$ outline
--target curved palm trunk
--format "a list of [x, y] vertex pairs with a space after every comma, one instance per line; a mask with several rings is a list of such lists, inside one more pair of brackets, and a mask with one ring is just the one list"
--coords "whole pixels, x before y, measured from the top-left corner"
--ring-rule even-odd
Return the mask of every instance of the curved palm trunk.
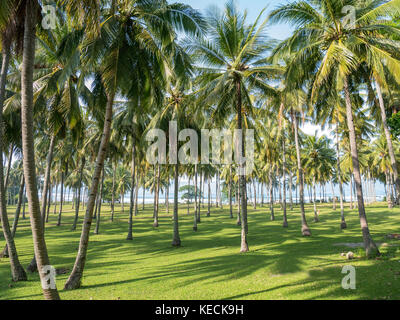
[[[13, 238], [15, 238], [16, 231], [18, 224], [23, 200], [25, 183], [23, 174], [22, 172], [21, 176], [19, 192], [18, 199], [17, 207], [15, 213], [12, 227], [11, 232]], [[9, 257], [7, 243], [0, 257]]]
[[398, 198], [400, 193], [400, 179], [398, 173], [397, 162], [395, 156], [391, 135], [387, 123], [386, 112], [383, 98], [381, 88], [379, 82], [375, 79], [376, 88], [377, 92], [380, 109], [381, 113], [382, 123], [384, 130], [388, 148], [394, 180], [396, 188], [396, 192], [397, 196], [395, 202], [398, 206], [400, 203], [400, 199]]
[[73, 231], [76, 230], [76, 226], [78, 221], [80, 204], [81, 193], [83, 174], [83, 172], [85, 164], [85, 157], [82, 157], [80, 170], [79, 177], [78, 189], [76, 201], [75, 210], [75, 215], [73, 225], [71, 230]]
[[97, 214], [96, 225], [95, 229], [94, 234], [99, 234], [100, 223], [101, 219], [101, 213], [102, 199], [104, 184], [104, 177], [105, 173], [104, 166], [103, 166], [101, 183], [100, 190], [100, 192], [98, 196], [98, 209]]
[[[37, 187], [36, 182], [36, 174], [34, 140], [33, 113], [33, 74], [35, 55], [36, 9], [36, 3], [33, 1], [26, 1], [26, 8], [23, 55], [21, 81], [21, 109], [22, 131], [23, 162], [25, 182], [29, 208], [35, 256], [40, 277], [42, 284], [47, 283], [46, 273], [42, 271], [45, 266], [50, 266], [44, 234], [43, 221], [41, 214]], [[43, 291], [45, 299], [58, 300], [60, 298], [56, 287], [43, 286]]]
[[45, 222], [48, 223], [49, 219], [49, 215], [51, 203], [52, 193], [52, 187], [53, 187], [51, 183], [50, 184], [48, 192], [48, 197], [46, 213], [46, 218]]
[[282, 137], [282, 163], [283, 183], [283, 227], [288, 227], [287, 215], [286, 200], [286, 160], [285, 141], [285, 137]]
[[358, 207], [360, 221], [366, 253], [367, 256], [372, 256], [376, 254], [380, 254], [379, 251], [370, 234], [366, 215], [364, 206], [364, 202], [362, 189], [361, 182], [361, 177], [359, 165], [358, 153], [356, 141], [355, 129], [353, 119], [353, 114], [350, 96], [350, 91], [349, 93], [347, 78], [344, 78], [344, 88], [346, 107], [347, 124], [349, 129], [350, 145], [352, 158], [354, 179], [355, 181], [357, 193]]
[[178, 182], [179, 176], [179, 164], [177, 163], [175, 164], [174, 181], [174, 203], [173, 218], [174, 216], [173, 223], [173, 237], [172, 246], [177, 247], [181, 246], [181, 242], [179, 232], [178, 210], [178, 186], [179, 180]]
[[[10, 58], [10, 43], [3, 40], [2, 57], [2, 63], [0, 77], [0, 185], [0, 217], [8, 254], [10, 258], [11, 272], [13, 281], [25, 281], [27, 278], [25, 271], [20, 263], [14, 240], [14, 235], [10, 229], [7, 212], [6, 195], [6, 188], [8, 181], [9, 170], [7, 170], [7, 177], [4, 183], [3, 168], [3, 118], [2, 120], [3, 105], [5, 97], [6, 80]], [[11, 164], [12, 148], [10, 151], [9, 168]], [[14, 224], [16, 228], [15, 220], [14, 218]], [[20, 199], [18, 201], [20, 204]]]
[[297, 161], [297, 165], [299, 176], [299, 191], [300, 203], [302, 223], [302, 235], [305, 236], [311, 236], [311, 232], [308, 226], [306, 219], [304, 205], [304, 189], [303, 170], [301, 165], [300, 150], [298, 131], [298, 127], [297, 118], [292, 109], [291, 112], [291, 117], [293, 122], [295, 137], [295, 141]]
[[107, 102], [104, 125], [102, 138], [96, 161], [95, 169], [94, 173], [85, 215], [82, 230], [78, 252], [74, 266], [72, 271], [64, 287], [66, 290], [79, 288], [80, 287], [86, 260], [87, 252], [89, 241], [90, 228], [92, 223], [93, 211], [97, 194], [98, 186], [100, 182], [101, 175], [108, 146], [111, 132], [111, 127], [113, 110], [114, 92], [107, 95]]
[[128, 234], [126, 240], [133, 240], [133, 236], [132, 231], [133, 223], [134, 203], [134, 195], [135, 181], [136, 161], [135, 156], [136, 158], [136, 147], [134, 141], [132, 143], [132, 148], [131, 177], [131, 181], [130, 200], [129, 221]]

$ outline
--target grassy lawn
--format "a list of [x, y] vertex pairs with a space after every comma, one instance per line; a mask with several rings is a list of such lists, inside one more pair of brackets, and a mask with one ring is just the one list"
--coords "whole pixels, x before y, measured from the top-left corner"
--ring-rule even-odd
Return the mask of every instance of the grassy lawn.
[[[307, 206], [307, 214], [313, 237], [307, 238], [301, 237], [299, 208], [288, 212], [289, 228], [285, 229], [281, 227], [282, 211], [276, 207], [276, 221], [270, 221], [268, 208], [249, 209], [249, 253], [240, 254], [240, 227], [236, 226], [236, 219], [230, 219], [227, 206], [224, 210], [212, 208], [212, 217], [205, 217], [205, 209], [202, 210], [202, 221], [197, 232], [192, 231], [193, 216], [186, 213], [186, 206], [182, 205], [180, 213], [180, 233], [183, 247], [172, 248], [172, 226], [171, 215], [166, 215], [162, 205], [159, 228], [152, 228], [152, 207], [148, 206], [134, 220], [134, 241], [126, 241], [128, 214], [127, 205], [124, 213], [117, 211], [115, 222], [110, 222], [110, 208], [103, 204], [100, 235], [91, 234], [88, 256], [82, 288], [74, 291], [60, 290], [61, 299], [312, 299], [400, 299], [400, 240], [388, 240], [384, 237], [390, 233], [400, 233], [400, 208], [390, 210], [382, 204], [366, 207], [372, 236], [376, 242], [385, 243], [381, 248], [383, 255], [380, 259], [367, 260], [362, 257], [362, 250], [333, 245], [339, 243], [354, 243], [362, 241], [357, 210], [346, 210], [348, 230], [340, 231], [340, 210], [333, 211], [330, 205], [320, 206], [320, 223], [312, 222], [313, 213], [311, 206]], [[52, 264], [57, 268], [72, 268], [79, 243], [80, 227], [74, 232], [70, 231], [73, 214], [71, 206], [66, 206], [61, 227], [56, 227], [57, 217], [50, 210], [50, 219], [46, 229], [46, 239]], [[0, 299], [42, 299], [38, 274], [28, 274], [29, 282], [11, 283], [8, 259], [0, 259]], [[33, 248], [29, 220], [21, 220], [17, 231], [16, 242], [22, 264], [26, 267], [33, 255]], [[343, 266], [350, 264], [356, 268], [357, 290], [344, 290], [341, 286]], [[339, 254], [352, 250], [357, 256], [356, 260], [348, 261]], [[57, 286], [61, 290], [69, 274], [57, 275]], [[10, 219], [15, 208], [9, 207]], [[6, 243], [1, 235], [0, 246]], [[80, 216], [82, 222], [83, 211]]]

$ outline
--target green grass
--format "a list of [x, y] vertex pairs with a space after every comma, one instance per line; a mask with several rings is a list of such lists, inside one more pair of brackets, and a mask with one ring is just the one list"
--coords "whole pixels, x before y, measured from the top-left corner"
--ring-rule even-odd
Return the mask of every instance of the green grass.
[[[320, 206], [320, 223], [311, 222], [313, 215], [311, 206], [307, 206], [307, 214], [313, 237], [307, 238], [301, 237], [299, 209], [288, 211], [289, 228], [285, 229], [281, 227], [282, 213], [276, 206], [276, 221], [270, 221], [268, 208], [249, 209], [249, 253], [240, 254], [240, 227], [236, 226], [235, 219], [230, 219], [226, 205], [224, 210], [212, 208], [212, 216], [208, 218], [202, 209], [202, 221], [197, 232], [192, 231], [193, 217], [186, 214], [186, 206], [182, 205], [180, 216], [181, 248], [172, 248], [172, 219], [161, 206], [160, 227], [152, 228], [152, 207], [148, 206], [134, 220], [134, 241], [126, 241], [128, 215], [127, 206], [125, 213], [117, 210], [115, 222], [110, 222], [109, 207], [103, 206], [100, 234], [94, 236], [92, 227], [88, 255], [82, 288], [72, 291], [59, 290], [62, 299], [308, 299], [400, 299], [400, 240], [385, 240], [385, 234], [400, 233], [400, 209], [389, 210], [382, 204], [366, 207], [372, 236], [376, 242], [385, 242], [391, 245], [380, 248], [384, 256], [378, 260], [368, 260], [360, 256], [360, 250], [334, 246], [333, 243], [362, 242], [357, 210], [346, 210], [348, 230], [340, 231], [340, 210], [335, 211], [328, 205]], [[51, 263], [57, 268], [72, 268], [79, 243], [80, 231], [70, 232], [73, 214], [70, 206], [66, 206], [61, 227], [56, 227], [57, 217], [50, 211], [50, 220], [46, 229], [46, 237]], [[8, 259], [0, 259], [0, 299], [42, 299], [38, 274], [28, 274], [29, 282], [11, 283]], [[16, 237], [16, 243], [22, 264], [26, 267], [33, 255], [32, 238], [28, 219], [20, 221]], [[342, 267], [348, 264], [355, 266], [357, 274], [357, 290], [342, 290]], [[359, 257], [349, 262], [339, 253], [352, 250]], [[69, 274], [57, 276], [57, 286], [61, 290]], [[9, 207], [10, 219], [15, 208]], [[0, 246], [4, 246], [4, 239], [1, 235]], [[83, 211], [80, 216], [82, 222]]]

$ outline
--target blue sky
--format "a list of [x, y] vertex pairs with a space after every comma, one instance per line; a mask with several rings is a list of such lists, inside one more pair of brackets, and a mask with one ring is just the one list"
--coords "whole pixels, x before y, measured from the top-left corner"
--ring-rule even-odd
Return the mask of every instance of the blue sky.
[[[284, 0], [236, 0], [235, 2], [240, 10], [247, 10], [248, 18], [248, 22], [253, 22], [258, 16], [262, 9], [266, 8], [265, 18], [267, 16], [268, 12], [274, 9], [279, 5], [289, 2]], [[187, 4], [194, 8], [199, 10], [204, 13], [207, 8], [211, 6], [217, 6], [223, 8], [227, 0], [179, 0], [179, 2]], [[282, 40], [288, 37], [293, 29], [289, 26], [285, 24], [281, 24], [277, 25], [269, 25], [266, 31], [270, 36], [275, 39]]]

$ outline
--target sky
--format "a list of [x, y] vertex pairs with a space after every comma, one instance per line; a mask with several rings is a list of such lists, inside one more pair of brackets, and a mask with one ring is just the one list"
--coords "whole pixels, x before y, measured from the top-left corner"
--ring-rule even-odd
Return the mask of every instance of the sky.
[[[236, 4], [240, 10], [247, 11], [248, 22], [250, 23], [254, 22], [262, 10], [266, 8], [264, 16], [267, 17], [268, 13], [279, 6], [289, 2], [285, 0], [235, 0]], [[289, 37], [294, 29], [289, 24], [280, 24], [268, 25], [266, 29], [267, 34], [272, 38], [278, 40], [283, 40]], [[227, 1], [225, 0], [179, 0], [179, 2], [187, 4], [193, 8], [200, 10], [203, 14], [211, 6], [216, 6], [222, 9]], [[313, 135], [317, 132], [318, 137], [323, 134], [330, 136], [330, 130], [323, 131], [320, 126], [316, 126], [311, 124], [306, 124], [300, 129], [307, 134]]]

